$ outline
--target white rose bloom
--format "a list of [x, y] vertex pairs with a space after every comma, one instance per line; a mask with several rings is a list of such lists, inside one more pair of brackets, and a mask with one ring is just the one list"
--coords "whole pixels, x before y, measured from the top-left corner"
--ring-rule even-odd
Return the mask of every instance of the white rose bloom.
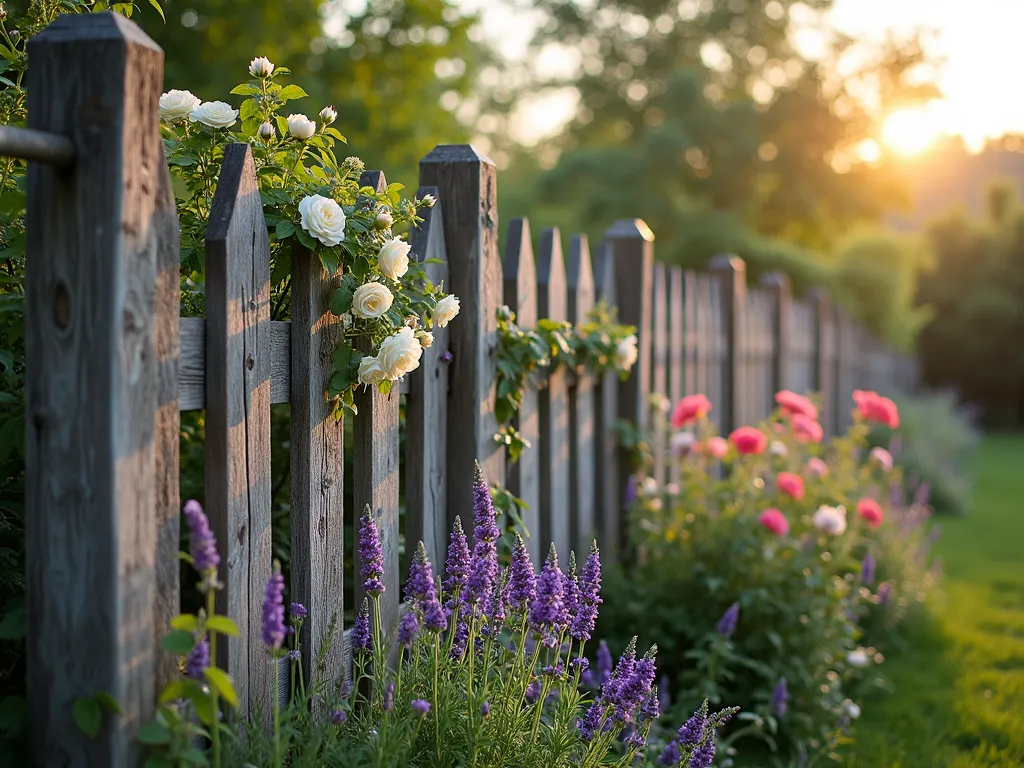
[[261, 79], [269, 77], [273, 73], [274, 67], [273, 63], [266, 57], [257, 57], [250, 62], [249, 69], [250, 75]]
[[189, 116], [190, 121], [199, 123], [215, 129], [230, 127], [236, 122], [239, 114], [238, 110], [232, 109], [228, 103], [218, 101], [204, 102], [192, 110]]
[[460, 308], [460, 303], [458, 298], [453, 295], [448, 295], [439, 300], [435, 308], [433, 315], [434, 321], [438, 326], [443, 328], [447, 326], [449, 322], [459, 314]]
[[378, 254], [378, 263], [381, 274], [390, 279], [396, 280], [405, 275], [409, 267], [409, 259], [408, 255], [411, 249], [411, 245], [400, 238], [396, 237], [385, 242]]
[[433, 337], [433, 333], [420, 331], [417, 335], [421, 345], [425, 349], [429, 348], [432, 346], [434, 338]]
[[433, 207], [436, 203], [436, 196], [429, 194], [423, 196], [420, 200], [423, 206], [428, 207]]
[[387, 371], [381, 366], [377, 357], [365, 356], [360, 361], [358, 372], [358, 377], [359, 383], [365, 386], [374, 386], [387, 379]]
[[297, 139], [304, 140], [311, 138], [316, 133], [316, 123], [305, 116], [301, 114], [292, 114], [287, 117], [287, 122], [289, 134]]
[[346, 219], [345, 215], [341, 207], [335, 200], [318, 195], [304, 197], [298, 206], [301, 227], [326, 246], [333, 247], [341, 243], [344, 238]]
[[788, 454], [788, 449], [786, 445], [780, 441], [772, 441], [769, 447], [769, 452], [774, 455], [785, 456]]
[[867, 666], [869, 662], [869, 658], [866, 652], [862, 649], [857, 649], [848, 653], [846, 661], [849, 665], [858, 668], [863, 668]]
[[327, 106], [320, 111], [319, 116], [322, 122], [326, 125], [332, 124], [337, 118], [337, 110], [332, 106]]
[[816, 527], [827, 534], [835, 536], [840, 535], [847, 529], [846, 510], [843, 506], [834, 507], [823, 505], [817, 510], [813, 516], [813, 522]]
[[684, 456], [690, 452], [696, 443], [696, 438], [693, 433], [684, 431], [673, 434], [670, 440], [670, 454], [675, 457], [680, 457]]
[[189, 117], [193, 110], [200, 106], [201, 100], [189, 91], [185, 90], [171, 90], [161, 95], [159, 102], [159, 116], [161, 120], [171, 124], [179, 123]]
[[392, 305], [394, 297], [387, 287], [376, 281], [372, 281], [357, 288], [353, 295], [352, 313], [358, 317], [366, 319], [378, 318], [385, 314]]
[[858, 719], [861, 714], [861, 709], [858, 705], [851, 701], [848, 700], [844, 702], [844, 707], [847, 715], [852, 719]]
[[378, 360], [390, 379], [398, 379], [419, 367], [422, 354], [422, 347], [413, 330], [406, 326], [387, 338], [381, 345], [378, 354]]
[[657, 482], [654, 478], [648, 477], [643, 480], [641, 487], [641, 493], [645, 495], [654, 495], [658, 493], [659, 487]]
[[637, 335], [632, 335], [619, 342], [616, 348], [615, 355], [616, 362], [621, 369], [628, 370], [635, 364], [638, 358]]

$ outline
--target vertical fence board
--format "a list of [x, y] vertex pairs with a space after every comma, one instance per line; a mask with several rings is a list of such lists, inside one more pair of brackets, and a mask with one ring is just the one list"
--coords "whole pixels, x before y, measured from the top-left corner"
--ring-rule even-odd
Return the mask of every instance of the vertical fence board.
[[776, 392], [785, 389], [790, 389], [793, 385], [790, 380], [791, 364], [793, 352], [793, 320], [791, 304], [791, 290], [789, 276], [780, 272], [771, 272], [763, 276], [760, 284], [770, 297], [773, 311], [772, 324], [770, 331], [773, 337], [773, 354], [771, 360], [771, 391], [769, 398]]
[[447, 452], [449, 506], [465, 520], [471, 515], [474, 462], [478, 459], [488, 482], [505, 485], [505, 451], [494, 439], [496, 424], [494, 416], [496, 357], [496, 313], [502, 302], [502, 267], [498, 247], [498, 221], [495, 168], [492, 162], [469, 145], [440, 145], [430, 152], [420, 163], [420, 184], [436, 187], [445, 204], [442, 210], [452, 292], [461, 300], [461, 314], [451, 324], [449, 343], [452, 355], [448, 416], [449, 434], [465, 435], [467, 439], [449, 440]]
[[221, 580], [225, 587], [217, 593], [217, 612], [234, 618], [242, 634], [218, 645], [218, 661], [234, 678], [242, 713], [249, 706], [261, 701], [264, 712], [270, 712], [270, 668], [261, 642], [261, 601], [271, 568], [270, 350], [269, 345], [269, 243], [251, 151], [247, 145], [234, 144], [226, 148], [206, 234], [206, 401], [205, 496], [210, 522], [222, 549]]
[[[668, 326], [668, 381], [667, 390], [670, 407], [678, 402], [686, 392], [686, 384], [685, 373], [687, 352], [686, 339], [686, 315], [684, 285], [685, 278], [682, 268], [672, 266], [668, 271], [667, 292]], [[676, 484], [680, 478], [680, 466], [675, 457], [669, 456], [667, 480]], [[664, 420], [668, 424], [668, 414]]]
[[[595, 501], [595, 429], [596, 425], [595, 402], [595, 382], [592, 374], [579, 372], [569, 391], [570, 478], [571, 539], [579, 557], [586, 552], [590, 541], [596, 536]], [[595, 302], [595, 284], [587, 237], [583, 235], [572, 236], [567, 263], [568, 319], [575, 325], [584, 325]]]
[[[77, 150], [74, 169], [63, 173], [38, 163], [29, 163], [26, 292], [26, 511], [29, 737], [32, 765], [121, 765], [141, 763], [144, 753], [134, 734], [154, 714], [156, 552], [154, 416], [158, 403], [154, 297], [162, 216], [158, 207], [159, 175], [164, 172], [157, 116], [163, 61], [161, 50], [132, 23], [111, 13], [63, 17], [30, 41], [29, 127], [71, 137]], [[117, 698], [125, 714], [107, 718], [96, 739], [87, 738], [72, 719], [74, 700], [103, 691]]]
[[[668, 395], [668, 369], [667, 365], [668, 351], [668, 286], [667, 281], [668, 273], [664, 263], [654, 263], [653, 268], [652, 287], [653, 291], [652, 302], [651, 367], [651, 393], [659, 396], [659, 400], [666, 403]], [[654, 458], [654, 477], [660, 486], [664, 484], [666, 475], [667, 429], [667, 415], [661, 412], [654, 412], [650, 431]]]
[[787, 379], [791, 389], [799, 393], [807, 393], [816, 389], [814, 374], [815, 348], [815, 319], [813, 306], [807, 300], [794, 300], [791, 304], [791, 348], [788, 357], [788, 368]]
[[[615, 371], [608, 371], [598, 379], [595, 394], [595, 426], [594, 455], [600, 471], [596, 473], [594, 487], [597, 519], [596, 526], [603, 559], [613, 563], [618, 558], [620, 549], [622, 493], [620, 486], [620, 460], [615, 425], [618, 415], [619, 379]], [[605, 242], [598, 249], [594, 267], [595, 287], [598, 298], [613, 307], [618, 305], [612, 253]]]
[[[156, 489], [155, 516], [157, 524], [155, 622], [158, 646], [171, 621], [180, 611], [180, 562], [177, 556], [180, 546], [180, 413], [178, 396], [180, 357], [180, 232], [171, 178], [161, 155], [162, 173], [158, 173], [157, 209], [154, 219], [158, 240], [155, 309], [157, 377], [157, 404], [155, 442], [156, 460]], [[176, 658], [171, 654], [161, 652], [157, 646], [156, 662], [157, 666], [156, 687], [160, 690], [180, 675]]]
[[[399, 387], [396, 381], [388, 394], [383, 394], [373, 387], [358, 387], [355, 398], [357, 411], [353, 426], [353, 499], [357, 521], [367, 506], [374, 517], [380, 536], [384, 570], [382, 580], [386, 589], [380, 599], [380, 619], [382, 630], [386, 636], [397, 627], [400, 601], [399, 581]], [[372, 187], [381, 193], [388, 187], [384, 174], [378, 171], [365, 171], [360, 180], [360, 185]], [[357, 610], [363, 599], [362, 579], [357, 576], [362, 564], [356, 547], [354, 598]], [[361, 351], [369, 353], [369, 340], [363, 337], [358, 340]]]
[[[524, 392], [521, 404], [512, 424], [530, 445], [522, 453], [517, 462], [508, 464], [506, 484], [509, 490], [525, 503], [521, 512], [523, 524], [529, 534], [527, 545], [535, 563], [540, 563], [544, 555], [540, 515], [540, 449], [539, 394], [536, 386], [528, 386]], [[518, 326], [531, 331], [536, 326], [538, 315], [536, 271], [528, 218], [515, 218], [509, 224], [503, 268], [504, 303], [515, 313]]]
[[836, 331], [835, 316], [826, 293], [818, 288], [810, 292], [809, 298], [813, 313], [814, 343], [814, 388], [819, 394], [822, 400], [821, 420], [826, 435], [834, 435], [837, 431], [837, 396]]
[[[448, 515], [445, 456], [447, 437], [448, 364], [445, 354], [448, 350], [448, 329], [435, 326], [432, 331], [434, 343], [424, 351], [420, 367], [409, 376], [409, 392], [406, 398], [406, 467], [405, 478], [407, 551], [419, 541], [423, 541], [431, 561], [436, 564], [443, 562], [446, 549], [445, 540], [453, 521]], [[448, 269], [441, 210], [443, 202], [439, 201], [433, 207], [421, 210], [422, 222], [409, 233], [414, 256], [421, 261], [436, 260], [442, 263], [425, 265], [427, 276], [435, 285], [448, 282]], [[421, 187], [416, 194], [419, 199], [429, 194], [438, 197], [438, 190], [433, 187]]]
[[684, 330], [685, 358], [685, 394], [691, 394], [705, 391], [704, 378], [698, 374], [703, 361], [699, 329], [699, 309], [700, 305], [697, 275], [693, 270], [686, 270], [683, 274], [683, 313], [685, 325]]
[[[541, 495], [540, 511], [543, 553], [553, 542], [565, 561], [571, 548], [569, 508], [570, 496], [568, 372], [560, 366], [549, 374], [547, 385], [539, 394], [540, 457]], [[566, 276], [559, 229], [551, 228], [543, 231], [539, 256], [537, 260], [538, 309], [539, 317], [561, 322], [568, 318]]]
[[744, 312], [746, 308], [746, 278], [744, 262], [736, 256], [725, 255], [714, 258], [709, 266], [709, 271], [719, 282], [722, 300], [721, 313], [724, 324], [724, 358], [722, 388], [723, 392], [721, 422], [724, 431], [731, 431], [742, 424], [743, 393], [745, 384], [742, 366], [744, 345], [742, 330], [744, 326]]

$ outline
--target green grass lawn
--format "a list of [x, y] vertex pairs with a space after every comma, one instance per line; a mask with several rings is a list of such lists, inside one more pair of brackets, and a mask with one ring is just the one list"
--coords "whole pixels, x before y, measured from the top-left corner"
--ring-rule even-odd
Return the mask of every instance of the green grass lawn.
[[968, 518], [942, 519], [943, 535], [935, 550], [943, 561], [943, 589], [933, 608], [934, 619], [912, 628], [910, 648], [889, 657], [885, 669], [894, 691], [865, 700], [850, 763], [855, 768], [1010, 768], [1024, 765], [1024, 437], [986, 437], [979, 456], [974, 510]]

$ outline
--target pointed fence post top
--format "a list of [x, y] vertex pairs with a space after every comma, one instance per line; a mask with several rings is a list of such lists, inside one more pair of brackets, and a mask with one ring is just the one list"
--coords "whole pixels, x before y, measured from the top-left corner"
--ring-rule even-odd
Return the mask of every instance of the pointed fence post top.
[[634, 219], [620, 219], [615, 221], [605, 232], [605, 237], [610, 240], [615, 239], [628, 239], [637, 238], [647, 242], [653, 242], [655, 239], [654, 233], [646, 223], [642, 219], [636, 218]]
[[59, 45], [84, 42], [96, 42], [120, 40], [127, 45], [144, 47], [163, 54], [159, 45], [143, 31], [139, 25], [120, 14], [109, 11], [97, 13], [59, 15], [56, 20], [31, 38], [28, 44], [30, 55], [32, 50], [40, 46]]
[[475, 163], [495, 166], [494, 162], [489, 158], [470, 144], [442, 144], [434, 147], [421, 161], [421, 165], [430, 164]]
[[732, 272], [736, 274], [745, 276], [746, 272], [746, 264], [742, 259], [734, 254], [721, 254], [712, 258], [708, 264], [708, 271], [717, 274]]
[[789, 291], [791, 287], [791, 281], [788, 275], [780, 271], [771, 271], [763, 274], [759, 282], [762, 287], [782, 291]]

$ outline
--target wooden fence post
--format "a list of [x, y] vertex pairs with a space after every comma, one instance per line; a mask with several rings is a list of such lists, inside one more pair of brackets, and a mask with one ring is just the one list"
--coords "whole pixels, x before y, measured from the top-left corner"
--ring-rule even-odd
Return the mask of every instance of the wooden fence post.
[[[625, 219], [614, 222], [605, 234], [605, 247], [611, 260], [611, 278], [615, 284], [615, 294], [620, 323], [637, 327], [638, 347], [638, 358], [627, 380], [618, 387], [619, 392], [617, 418], [631, 421], [642, 432], [647, 429], [649, 408], [647, 400], [650, 390], [652, 309], [650, 300], [653, 280], [653, 247], [654, 235], [644, 221], [638, 219]], [[621, 448], [613, 502], [616, 506], [616, 516], [624, 502], [631, 468], [628, 455]], [[617, 536], [625, 537], [620, 525]]]
[[[419, 369], [410, 374], [410, 384], [406, 402], [406, 419], [407, 433], [405, 481], [407, 516], [407, 556], [418, 541], [423, 541], [429, 557], [437, 569], [445, 559], [447, 534], [455, 519], [449, 513], [447, 499], [445, 454], [447, 443], [447, 408], [449, 381], [449, 366], [445, 355], [448, 350], [448, 329], [434, 326], [432, 346], [424, 350]], [[436, 187], [419, 187], [417, 199], [432, 194], [438, 201], [434, 206], [419, 211], [423, 221], [410, 232], [409, 240], [416, 258], [421, 261], [436, 259], [442, 263], [425, 265], [427, 277], [435, 284], [448, 284], [448, 268], [441, 209], [444, 204]]]
[[[507, 488], [523, 501], [522, 521], [530, 536], [526, 543], [534, 563], [541, 563], [546, 553], [542, 547], [541, 510], [541, 496], [539, 394], [536, 386], [527, 386], [513, 424], [530, 446], [524, 450], [517, 462], [507, 467]], [[503, 267], [504, 281], [504, 303], [515, 313], [517, 326], [530, 330], [536, 326], [538, 315], [537, 277], [528, 218], [515, 218], [509, 223]]]
[[827, 292], [819, 288], [810, 290], [808, 297], [812, 310], [814, 321], [814, 339], [813, 386], [822, 399], [821, 420], [826, 435], [834, 435], [837, 430], [835, 414], [836, 386], [835, 354], [836, 350], [834, 313], [831, 308]]
[[[373, 387], [356, 389], [355, 403], [358, 410], [354, 420], [354, 446], [353, 502], [357, 529], [360, 517], [367, 505], [377, 524], [383, 556], [385, 592], [380, 596], [380, 622], [385, 635], [392, 632], [398, 623], [400, 602], [398, 549], [399, 545], [399, 388], [396, 382], [388, 394], [383, 394]], [[385, 191], [387, 183], [383, 173], [378, 171], [365, 171], [359, 185], [372, 187], [379, 193]], [[356, 610], [360, 607], [364, 596], [362, 579], [357, 577], [362, 563], [356, 546], [356, 576], [354, 593]], [[369, 352], [369, 340], [364, 337], [358, 340], [363, 353]]]
[[[595, 381], [591, 374], [584, 372], [576, 376], [569, 393], [570, 477], [571, 540], [579, 557], [588, 551], [589, 543], [596, 534], [595, 459], [596, 416], [595, 411]], [[575, 235], [571, 240], [566, 272], [568, 291], [568, 315], [570, 322], [578, 326], [586, 323], [595, 301], [594, 275], [590, 257], [588, 241], [586, 235]]]
[[[668, 270], [664, 264], [656, 262], [653, 266], [652, 291], [648, 299], [652, 304], [652, 322], [650, 338], [651, 360], [651, 393], [661, 396], [663, 403], [668, 401]], [[668, 444], [668, 413], [658, 413], [653, 415], [654, 420], [650, 430], [651, 448], [654, 455], [653, 475], [660, 487], [665, 483], [667, 467], [666, 463]]]
[[773, 391], [769, 394], [769, 402], [775, 393], [781, 390], [790, 388], [789, 377], [792, 348], [792, 329], [791, 288], [789, 276], [781, 272], [773, 271], [764, 275], [761, 280], [761, 285], [773, 299], [773, 322], [774, 352], [771, 371], [771, 379]]
[[744, 312], [746, 308], [746, 276], [745, 265], [741, 258], [731, 255], [720, 255], [710, 262], [709, 271], [713, 277], [720, 281], [725, 334], [725, 357], [722, 382], [723, 399], [720, 424], [724, 435], [742, 425], [744, 380], [743, 374], [744, 342], [742, 330], [744, 326]]
[[[546, 553], [550, 544], [554, 543], [563, 563], [567, 563], [569, 551], [572, 547], [570, 517], [570, 486], [568, 373], [563, 366], [549, 372], [546, 386], [539, 393], [541, 503], [540, 508], [542, 553]], [[559, 228], [549, 228], [542, 232], [540, 252], [537, 263], [538, 313], [541, 318], [556, 321], [568, 320], [568, 298], [565, 268]]]
[[502, 302], [502, 267], [498, 249], [498, 230], [495, 168], [492, 162], [469, 145], [439, 145], [420, 162], [420, 185], [436, 186], [443, 204], [442, 213], [451, 281], [449, 288], [460, 299], [461, 315], [451, 322], [449, 344], [452, 355], [448, 416], [449, 434], [459, 434], [463, 439], [449, 441], [447, 452], [449, 507], [465, 521], [471, 519], [474, 461], [478, 459], [488, 482], [505, 485], [505, 451], [494, 439], [497, 427], [494, 414], [496, 369], [496, 313]]
[[[134, 23], [110, 13], [61, 17], [29, 42], [28, 127], [69, 137], [76, 148], [75, 166], [62, 172], [35, 162], [28, 168], [26, 304], [26, 427], [27, 651], [31, 765], [138, 765], [145, 750], [134, 738], [139, 727], [153, 716], [155, 701], [156, 596], [158, 539], [156, 505], [155, 413], [159, 404], [155, 318], [159, 237], [166, 234], [159, 198], [163, 163], [157, 108], [163, 69], [163, 52]], [[116, 698], [124, 715], [105, 714], [98, 736], [91, 740], [76, 727], [72, 714], [76, 700], [104, 693]]]
[[[620, 483], [620, 455], [615, 427], [618, 416], [619, 391], [621, 383], [616, 372], [610, 371], [603, 374], [597, 381], [595, 395], [594, 456], [600, 471], [595, 473], [594, 486], [598, 540], [604, 561], [613, 562], [618, 558], [622, 533], [621, 514], [623, 495]], [[598, 298], [612, 308], [617, 306], [613, 253], [603, 242], [598, 249], [594, 265], [594, 281]]]
[[226, 148], [206, 234], [206, 410], [205, 485], [207, 512], [222, 552], [221, 579], [225, 587], [217, 593], [217, 611], [237, 621], [241, 635], [217, 646], [217, 662], [234, 677], [241, 714], [258, 701], [267, 717], [271, 713], [270, 666], [262, 644], [261, 622], [262, 600], [271, 569], [270, 345], [269, 328], [270, 301], [269, 242], [251, 151], [248, 145], [233, 144]]

